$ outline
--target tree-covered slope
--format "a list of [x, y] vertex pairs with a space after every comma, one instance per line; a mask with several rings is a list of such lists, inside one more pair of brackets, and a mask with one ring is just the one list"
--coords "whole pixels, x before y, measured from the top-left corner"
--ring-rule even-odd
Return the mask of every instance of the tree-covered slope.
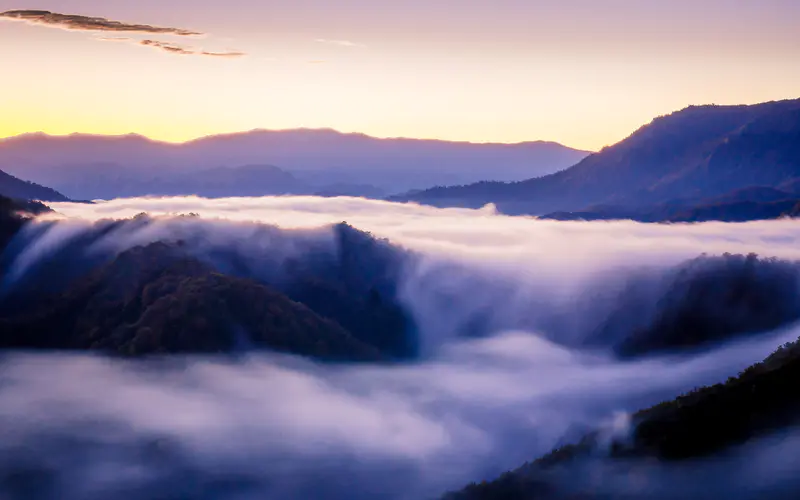
[[546, 176], [514, 183], [480, 183], [463, 186], [434, 188], [397, 198], [436, 205], [455, 205], [477, 207], [494, 202], [503, 212], [541, 214], [562, 211], [577, 211], [596, 204], [635, 206], [666, 202], [676, 198], [704, 198], [718, 196], [734, 190], [754, 186], [777, 187], [800, 177], [800, 99], [747, 106], [693, 106], [669, 115], [657, 118], [622, 141], [588, 157], [569, 169]]
[[230, 352], [242, 348], [259, 347], [324, 359], [347, 360], [373, 360], [381, 358], [378, 350], [357, 340], [336, 322], [319, 316], [307, 307], [256, 281], [221, 274], [195, 259], [183, 256], [178, 249], [162, 243], [131, 249], [60, 293], [40, 298], [20, 311], [9, 313], [0, 321], [0, 343], [4, 348], [98, 350], [126, 355], [201, 352]]
[[[280, 253], [252, 245], [221, 241], [209, 248], [209, 229], [202, 221], [185, 219], [184, 231], [190, 242], [155, 227], [164, 222], [142, 215], [132, 219], [100, 221], [57, 243], [51, 242], [46, 253], [28, 262], [21, 272], [17, 261], [61, 223], [41, 222], [23, 232], [25, 219], [11, 214], [7, 225], [8, 233], [0, 263], [0, 276], [5, 276], [0, 296], [0, 348], [98, 349], [125, 354], [228, 351], [247, 346], [270, 348], [325, 359], [397, 359], [413, 357], [417, 351], [415, 325], [409, 312], [399, 302], [397, 289], [405, 262], [412, 256], [407, 251], [341, 223], [330, 228], [333, 238], [323, 237], [325, 230], [307, 240], [289, 231], [259, 226], [260, 231], [270, 234], [260, 244], [286, 246]], [[150, 230], [165, 233], [162, 242], [129, 249], [117, 255], [112, 247], [100, 243]]]
[[[641, 464], [643, 460], [656, 467], [663, 467], [709, 456], [796, 425], [800, 422], [800, 340], [784, 345], [764, 360], [742, 371], [739, 375], [714, 385], [700, 388], [671, 400], [640, 411], [632, 416], [632, 435], [611, 442], [609, 450], [600, 453], [600, 457], [622, 470]], [[589, 434], [580, 442], [557, 449], [494, 480], [470, 484], [462, 490], [445, 495], [446, 500], [524, 500], [578, 498], [614, 498], [613, 496], [594, 494], [590, 490], [580, 495], [562, 486], [570, 474], [580, 474], [579, 463], [597, 458], [598, 434]], [[560, 468], [557, 480], [552, 472]]]

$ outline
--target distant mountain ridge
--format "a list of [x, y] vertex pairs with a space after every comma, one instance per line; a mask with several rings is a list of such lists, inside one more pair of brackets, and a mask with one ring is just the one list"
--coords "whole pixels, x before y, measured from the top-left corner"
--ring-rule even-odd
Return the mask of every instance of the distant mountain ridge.
[[[465, 183], [486, 179], [510, 181], [548, 174], [570, 166], [588, 154], [556, 143], [540, 141], [511, 144], [457, 142], [419, 139], [381, 139], [361, 134], [337, 132], [329, 129], [297, 129], [276, 131], [264, 130], [210, 136], [179, 144], [155, 141], [139, 135], [105, 136], [78, 134], [67, 136], [50, 136], [42, 133], [26, 134], [0, 140], [0, 168], [44, 184], [53, 186], [75, 198], [111, 197], [98, 190], [98, 183], [106, 186], [110, 192], [124, 183], [144, 185], [153, 180], [174, 181], [184, 175], [225, 167], [238, 167], [244, 165], [274, 165], [310, 186], [301, 194], [334, 191], [330, 186], [347, 186], [346, 193], [358, 185], [367, 185], [367, 191], [395, 193], [442, 184]], [[162, 194], [143, 192], [134, 194]]]
[[786, 100], [747, 106], [694, 106], [656, 119], [639, 129], [626, 139], [589, 156], [570, 168], [553, 174], [513, 183], [485, 182], [460, 186], [435, 188], [394, 198], [399, 201], [416, 201], [433, 205], [479, 207], [493, 202], [504, 212], [540, 215], [560, 211], [572, 212], [603, 204], [630, 207], [664, 203], [676, 199], [716, 197], [740, 189], [758, 186], [780, 189], [800, 179], [800, 100]]
[[787, 186], [787, 191], [763, 186], [754, 186], [733, 191], [721, 196], [709, 198], [688, 198], [671, 200], [667, 202], [640, 206], [597, 205], [573, 212], [561, 211], [542, 215], [541, 218], [555, 220], [614, 220], [627, 219], [642, 222], [692, 222], [715, 221], [738, 222], [774, 219], [786, 216], [795, 218], [798, 214], [795, 209], [800, 203], [800, 193], [795, 187]]

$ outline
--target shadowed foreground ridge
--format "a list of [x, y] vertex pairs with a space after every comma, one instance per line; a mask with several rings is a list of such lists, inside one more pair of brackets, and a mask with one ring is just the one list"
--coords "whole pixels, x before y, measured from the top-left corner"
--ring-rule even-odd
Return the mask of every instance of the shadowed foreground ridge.
[[[646, 291], [654, 286], [648, 278], [632, 279], [621, 292], [614, 306], [590, 337], [589, 344], [597, 345], [613, 344], [615, 352], [627, 358], [657, 352], [676, 352], [683, 349], [702, 348], [736, 337], [768, 332], [800, 319], [800, 264], [791, 261], [759, 257], [754, 254], [740, 255], [726, 254], [719, 256], [705, 255], [686, 261], [667, 271], [662, 278], [661, 291], [655, 299], [648, 299]], [[656, 308], [648, 322], [638, 324], [633, 320], [640, 311]]]
[[[414, 254], [343, 223], [331, 226], [332, 240], [295, 242], [297, 249], [282, 257], [280, 252], [247, 250], [249, 243], [241, 245], [219, 242], [206, 249], [209, 226], [200, 218], [154, 219], [144, 215], [125, 220], [99, 221], [29, 268], [4, 291], [0, 303], [1, 344], [7, 347], [101, 349], [124, 354], [225, 351], [235, 346], [264, 345], [243, 332], [262, 329], [258, 320], [238, 315], [255, 312], [229, 308], [243, 290], [265, 286], [263, 301], [292, 301], [304, 305], [312, 317], [332, 321], [360, 345], [372, 347], [389, 359], [412, 359], [420, 353], [416, 326], [407, 305], [401, 301], [399, 287], [415, 258]], [[738, 336], [760, 334], [800, 318], [800, 270], [795, 262], [741, 255], [703, 256], [662, 271], [649, 271], [624, 278], [621, 287], [599, 282], [591, 289], [604, 295], [598, 302], [593, 291], [586, 294], [587, 300], [554, 310], [543, 322], [553, 341], [572, 347], [609, 348], [622, 357], [641, 357], [655, 352], [696, 350]], [[505, 314], [490, 309], [480, 310], [456, 333], [464, 337], [487, 335], [497, 329], [539, 330], [543, 319], [523, 311]], [[165, 241], [115, 255], [114, 251], [97, 252], [98, 242], [153, 230], [161, 224], [168, 233], [176, 229], [187, 241], [170, 237]], [[143, 340], [150, 330], [190, 329], [194, 326], [227, 332], [214, 342], [155, 342], [133, 341], [140, 327]], [[58, 226], [58, 222], [40, 222], [14, 240], [0, 261], [6, 273], [14, 264], [14, 256]], [[257, 225], [267, 241], [293, 237], [290, 232]], [[165, 318], [180, 314], [197, 317], [197, 325], [169, 325]], [[426, 287], [469, 270], [443, 268]], [[477, 279], [477, 286], [507, 294], [502, 281]], [[458, 306], [460, 288], [441, 295], [442, 307]], [[79, 329], [66, 338], [47, 333], [61, 323]], [[207, 307], [223, 289], [232, 295], [220, 302], [221, 308]], [[25, 220], [9, 214], [12, 233], [20, 230]], [[579, 329], [571, 319], [576, 309], [584, 311], [585, 320]], [[195, 312], [187, 297], [200, 300], [201, 310]], [[296, 353], [318, 356], [314, 349], [289, 350]], [[282, 311], [300, 314], [298, 309], [275, 306]], [[298, 322], [288, 317], [281, 320], [297, 326]], [[224, 314], [234, 315], [224, 326]], [[153, 295], [153, 290], [164, 289], [162, 295]], [[214, 310], [219, 317], [206, 318]], [[157, 332], [152, 338], [167, 339]]]
[[40, 202], [19, 200], [0, 195], [0, 248], [4, 248], [32, 216], [48, 212], [51, 209]]
[[256, 347], [332, 360], [375, 360], [381, 358], [377, 349], [360, 342], [335, 322], [321, 317], [308, 308], [253, 280], [220, 274], [195, 259], [183, 257], [176, 249], [161, 242], [127, 251], [65, 292], [50, 298], [31, 310], [11, 315], [0, 322], [0, 337], [3, 348], [97, 350], [125, 355], [228, 352]]
[[609, 449], [598, 443], [599, 433], [590, 434], [577, 444], [567, 445], [517, 469], [506, 473], [494, 480], [471, 484], [462, 490], [444, 495], [445, 500], [509, 500], [585, 498], [636, 498], [597, 492], [614, 491], [612, 486], [577, 491], [567, 484], [571, 476], [580, 483], [585, 464], [600, 460], [618, 469], [634, 471], [645, 462], [663, 468], [688, 463], [691, 468], [692, 461], [716, 456], [758, 438], [796, 426], [800, 421], [800, 345], [799, 340], [781, 346], [770, 356], [722, 383], [700, 388], [671, 400], [640, 411], [633, 415], [631, 436], [619, 441], [612, 440]]
[[[101, 222], [45, 260], [5, 292], [0, 303], [0, 348], [94, 350], [124, 355], [231, 352], [259, 347], [326, 360], [370, 360], [408, 358], [417, 354], [413, 321], [396, 299], [397, 274], [408, 256], [403, 250], [344, 224], [334, 226], [334, 250], [325, 247], [299, 254], [284, 262], [267, 258], [251, 264], [233, 248], [201, 253], [187, 241], [161, 242], [133, 248], [115, 256], [89, 251], [98, 239], [116, 231], [132, 231], [156, 223], [144, 215], [132, 220]], [[18, 232], [25, 222], [11, 219], [10, 231]]]

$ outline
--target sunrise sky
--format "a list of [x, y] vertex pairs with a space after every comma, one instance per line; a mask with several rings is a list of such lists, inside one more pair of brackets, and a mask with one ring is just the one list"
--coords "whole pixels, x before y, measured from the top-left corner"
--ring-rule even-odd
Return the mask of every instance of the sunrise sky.
[[0, 11], [42, 9], [65, 15], [42, 18], [30, 13], [0, 16], [0, 137], [35, 131], [59, 134], [82, 132], [109, 134], [138, 133], [157, 139], [179, 141], [210, 134], [261, 128], [325, 127], [383, 137], [398, 136], [457, 140], [509, 142], [543, 139], [592, 150], [620, 140], [653, 117], [697, 103], [734, 104], [800, 97], [800, 2], [796, 0], [397, 0], [224, 0], [41, 0], [36, 2], [0, 0]]

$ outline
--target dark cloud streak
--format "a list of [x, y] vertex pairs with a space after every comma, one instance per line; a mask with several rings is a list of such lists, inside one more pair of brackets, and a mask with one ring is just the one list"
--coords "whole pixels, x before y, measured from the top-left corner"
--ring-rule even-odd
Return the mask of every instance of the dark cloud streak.
[[[115, 21], [100, 17], [92, 17], [80, 15], [69, 15], [40, 10], [10, 10], [0, 14], [0, 19], [15, 20], [26, 22], [31, 24], [76, 31], [88, 31], [175, 35], [176, 36], [200, 36], [204, 33], [173, 27], [162, 27], [144, 24], [137, 24]], [[193, 47], [170, 42], [150, 39], [139, 40], [127, 37], [116, 37], [96, 36], [96, 40], [103, 41], [128, 42], [143, 46], [159, 49], [172, 54], [181, 55], [198, 55], [216, 57], [240, 57], [247, 54], [239, 51], [216, 52], [197, 49]]]
[[69, 30], [84, 31], [99, 31], [122, 32], [167, 34], [182, 36], [197, 36], [203, 33], [185, 29], [170, 27], [162, 27], [144, 24], [138, 24], [115, 21], [100, 17], [94, 17], [79, 15], [70, 15], [41, 10], [13, 10], [0, 13], [0, 18], [23, 21], [32, 24], [37, 24]]
[[192, 55], [196, 53], [195, 51], [187, 47], [171, 43], [154, 40], [146, 39], [139, 42], [140, 45], [151, 47], [163, 50], [174, 54], [183, 55]]

